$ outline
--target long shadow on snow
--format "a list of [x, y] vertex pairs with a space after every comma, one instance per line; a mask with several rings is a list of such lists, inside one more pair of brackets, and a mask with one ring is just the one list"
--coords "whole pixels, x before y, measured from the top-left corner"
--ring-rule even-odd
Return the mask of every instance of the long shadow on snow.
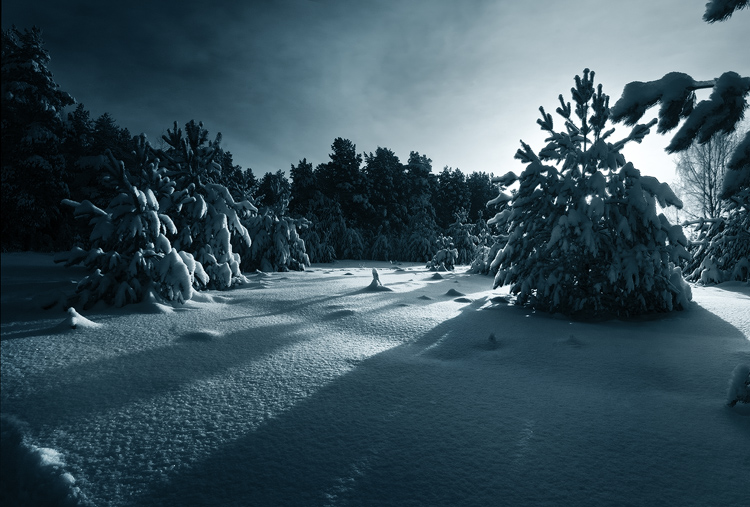
[[[132, 505], [365, 505], [516, 505], [534, 503], [597, 505], [636, 496], [696, 505], [722, 498], [731, 502], [743, 498], [742, 483], [747, 466], [719, 467], [722, 457], [711, 459], [711, 447], [717, 436], [706, 435], [706, 449], [686, 449], [671, 426], [654, 435], [646, 428], [657, 415], [632, 405], [627, 412], [606, 397], [606, 390], [595, 386], [605, 378], [594, 372], [564, 372], [564, 356], [585, 351], [596, 343], [570, 348], [558, 339], [567, 334], [567, 322], [541, 315], [541, 327], [550, 335], [524, 336], [529, 327], [526, 309], [501, 306], [477, 313], [478, 303], [465, 306], [460, 315], [433, 328], [416, 341], [375, 355], [254, 431], [224, 445], [186, 471], [172, 476], [169, 483], [155, 485]], [[594, 410], [610, 410], [604, 425], [581, 419], [581, 406], [555, 403], [555, 389], [561, 375], [576, 377], [580, 373], [584, 385], [593, 385], [601, 399], [590, 400]], [[694, 320], [686, 313], [680, 327], [688, 329], [700, 319], [698, 332], [709, 330], [744, 343], [740, 331], [704, 310], [694, 308]], [[547, 344], [552, 352], [534, 362], [534, 355], [521, 353], [526, 340]], [[478, 377], [472, 368], [487, 360], [500, 373], [484, 382], [470, 382]], [[589, 324], [606, 336], [615, 328], [629, 327], [620, 323]], [[534, 368], [535, 374], [519, 383], [515, 379], [520, 368]], [[671, 444], [667, 455], [656, 455], [652, 450], [667, 438]], [[488, 329], [500, 330], [497, 346], [487, 342]], [[731, 440], [745, 437], [737, 433], [718, 437]], [[628, 378], [613, 374], [618, 382], [628, 384]], [[469, 361], [455, 360], [460, 349]], [[688, 419], [682, 431], [691, 431]], [[686, 464], [686, 456], [699, 464]], [[633, 334], [644, 331], [636, 324]], [[664, 326], [676, 324], [665, 318]]]
[[314, 305], [340, 298], [350, 294], [337, 294], [333, 295], [314, 298], [305, 298], [302, 302], [298, 299], [284, 300], [274, 299], [270, 304], [265, 304], [262, 298], [259, 300], [257, 298], [245, 298], [232, 303], [237, 305], [251, 302], [255, 308], [260, 307], [264, 308], [273, 305], [274, 308], [259, 314], [249, 314], [246, 316], [232, 317], [221, 320], [226, 321], [240, 320], [248, 318], [255, 318], [275, 316], [282, 312], [288, 314], [304, 313], [313, 311]]
[[[187, 471], [173, 476], [169, 484], [158, 485], [134, 501], [133, 505], [264, 505], [314, 506], [346, 501], [346, 497], [357, 493], [347, 484], [352, 476], [369, 473], [372, 467], [378, 468], [378, 480], [388, 482], [388, 487], [382, 490], [380, 500], [391, 496], [411, 459], [399, 459], [399, 440], [413, 433], [414, 418], [421, 419], [419, 407], [441, 398], [412, 373], [413, 365], [405, 369], [401, 361], [405, 355], [412, 356], [441, 340], [456, 325], [454, 319], [434, 328], [414, 342], [383, 352], [363, 361], [353, 370], [327, 385], [289, 410], [265, 422], [255, 431], [225, 445]], [[468, 492], [459, 487], [451, 497], [451, 504], [459, 504]], [[375, 505], [383, 505], [375, 494], [370, 501]], [[478, 307], [467, 305], [464, 309], [467, 315]], [[431, 367], [425, 362], [419, 373]], [[362, 498], [357, 498], [356, 504], [364, 503]], [[471, 328], [468, 317], [464, 323]], [[441, 459], [436, 448], [436, 459]], [[424, 420], [427, 427], [433, 424]]]
[[[92, 412], [103, 412], [136, 401], [152, 397], [160, 392], [176, 390], [195, 380], [212, 376], [233, 367], [248, 363], [272, 353], [277, 349], [304, 340], [305, 336], [298, 333], [303, 324], [295, 323], [259, 327], [213, 338], [201, 333], [187, 334], [171, 345], [67, 367], [56, 373], [53, 386], [29, 394], [20, 399], [3, 399], [3, 411], [25, 419], [30, 412], [34, 415], [29, 420], [36, 424], [55, 424], [70, 419], [79, 419]], [[264, 336], [277, 337], [271, 341]]]
[[[300, 331], [306, 325], [295, 323], [255, 327], [227, 335], [213, 337], [201, 332], [191, 333], [178, 338], [175, 343], [167, 346], [66, 367], [55, 373], [54, 385], [34, 391], [20, 399], [3, 396], [3, 411], [40, 424], [53, 424], [62, 422], [69, 418], [76, 419], [87, 413], [105, 411], [136, 401], [149, 398], [161, 392], [174, 391], [196, 380], [219, 374], [233, 367], [243, 365], [270, 354], [278, 349], [308, 339]], [[319, 304], [363, 291], [356, 290], [347, 293], [308, 299], [298, 305], [279, 305], [285, 313], [310, 314], [310, 322], [319, 321], [324, 322], [347, 316], [353, 313], [338, 306], [321, 315]], [[267, 313], [226, 319], [231, 320], [278, 315], [280, 310]], [[34, 330], [26, 332], [31, 336], [40, 333]], [[270, 340], [265, 336], [284, 337]], [[53, 326], [53, 330], [59, 331], [58, 326]]]

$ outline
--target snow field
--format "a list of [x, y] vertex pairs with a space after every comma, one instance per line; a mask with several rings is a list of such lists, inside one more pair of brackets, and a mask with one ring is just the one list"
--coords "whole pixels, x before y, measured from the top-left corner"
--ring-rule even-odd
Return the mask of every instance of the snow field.
[[[37, 311], [29, 298], [71, 276], [70, 270], [46, 268], [49, 257], [2, 255], [2, 412], [24, 420], [26, 443], [58, 452], [77, 488], [95, 505], [621, 505], [625, 504], [742, 505], [750, 472], [750, 418], [726, 406], [728, 383], [737, 364], [750, 364], [750, 289], [740, 284], [692, 288], [696, 303], [687, 311], [621, 322], [582, 323], [506, 305], [491, 288], [492, 278], [455, 272], [436, 279], [420, 265], [391, 266], [385, 263], [319, 265], [306, 272], [252, 274], [246, 287], [230, 291], [199, 293], [193, 302], [173, 307], [150, 302], [117, 310], [102, 308], [78, 312], [100, 328], [59, 326], [70, 316], [59, 310]], [[374, 265], [387, 292], [367, 292]]]

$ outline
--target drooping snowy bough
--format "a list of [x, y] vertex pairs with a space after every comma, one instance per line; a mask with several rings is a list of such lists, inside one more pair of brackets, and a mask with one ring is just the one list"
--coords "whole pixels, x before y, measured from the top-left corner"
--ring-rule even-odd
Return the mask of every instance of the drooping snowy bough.
[[[564, 121], [565, 131], [554, 131], [553, 117], [540, 107], [542, 118], [536, 121], [548, 135], [546, 146], [536, 153], [524, 142], [515, 157], [528, 165], [520, 176], [510, 173], [495, 180], [502, 187], [499, 195], [492, 203], [508, 202], [510, 206], [489, 221], [509, 229], [508, 243], [499, 251], [492, 264], [492, 269], [497, 271], [493, 287], [509, 284], [519, 303], [547, 311], [569, 314], [625, 316], [685, 308], [692, 294], [676, 265], [682, 259], [688, 258], [687, 241], [680, 226], [672, 225], [663, 214], [657, 214], [656, 203], [663, 207], [683, 205], [668, 186], [652, 177], [645, 176], [622, 156], [621, 149], [630, 141], [640, 142], [656, 121], [636, 126], [625, 139], [610, 141], [614, 129], [605, 130], [609, 117], [609, 97], [602, 92], [602, 86], [594, 87], [594, 73], [586, 69], [582, 77], [576, 76], [572, 92], [574, 108], [560, 96], [556, 112]], [[518, 189], [512, 196], [502, 190], [517, 183]]]

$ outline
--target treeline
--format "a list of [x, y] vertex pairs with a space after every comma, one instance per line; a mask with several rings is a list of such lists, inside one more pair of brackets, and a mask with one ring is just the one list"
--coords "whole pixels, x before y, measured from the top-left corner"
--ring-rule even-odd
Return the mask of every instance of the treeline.
[[[234, 202], [251, 202], [260, 217], [284, 218], [299, 231], [309, 261], [326, 263], [335, 259], [358, 259], [428, 261], [441, 249], [453, 243], [459, 253], [458, 263], [469, 263], [479, 246], [493, 242], [484, 217], [487, 202], [497, 194], [489, 174], [476, 172], [467, 176], [460, 170], [447, 167], [435, 175], [429, 157], [412, 151], [405, 164], [388, 148], [378, 147], [374, 153], [358, 153], [355, 144], [344, 138], [334, 139], [328, 161], [314, 165], [305, 158], [290, 167], [289, 175], [280, 170], [256, 178], [252, 170], [235, 165], [232, 154], [221, 147], [221, 134], [210, 140], [208, 130], [193, 120], [184, 125], [185, 137], [176, 122], [161, 141], [159, 150], [119, 125], [108, 112], [94, 119], [82, 103], [76, 105], [73, 97], [59, 89], [47, 67], [49, 58], [38, 29], [26, 30], [10, 29], [3, 32], [2, 87], [2, 204], [3, 208], [2, 251], [24, 250], [61, 251], [77, 246], [87, 249], [92, 245], [90, 223], [77, 219], [72, 208], [61, 203], [87, 202], [99, 210], [106, 210], [128, 184], [140, 190], [152, 189], [154, 174], [200, 188], [208, 184], [225, 187]], [[211, 152], [201, 163], [183, 153], [186, 142], [194, 153]], [[140, 166], [147, 161], [157, 167], [149, 173]], [[122, 164], [127, 182], [112, 167]], [[289, 268], [288, 264], [275, 264], [275, 268]], [[246, 267], [260, 268], [245, 261]]]

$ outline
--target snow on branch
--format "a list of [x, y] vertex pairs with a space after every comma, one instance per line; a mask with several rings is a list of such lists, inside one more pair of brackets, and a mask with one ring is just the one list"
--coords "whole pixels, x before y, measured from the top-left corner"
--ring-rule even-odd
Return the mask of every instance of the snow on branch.
[[[683, 118], [684, 122], [665, 150], [671, 154], [686, 150], [695, 142], [706, 143], [716, 134], [733, 132], [744, 117], [747, 106], [747, 97], [750, 93], [750, 77], [743, 77], [735, 72], [730, 71], [711, 81], [696, 81], [686, 74], [673, 72], [656, 81], [646, 82], [632, 82], [626, 85], [620, 98], [610, 111], [613, 122], [623, 121], [626, 125], [634, 125], [650, 108], [660, 102], [658, 133], [664, 133], [674, 129]], [[722, 198], [729, 198], [750, 184], [750, 133], [746, 133], [744, 139], [737, 147], [731, 158], [722, 193]], [[712, 88], [709, 98], [695, 105], [695, 89]]]
[[716, 81], [711, 94], [707, 100], [701, 101], [689, 115], [666, 149], [669, 154], [685, 150], [696, 140], [700, 143], [705, 143], [715, 134], [719, 132], [731, 133], [743, 118], [747, 103], [745, 97], [750, 91], [750, 77], [742, 77], [735, 72], [730, 71], [723, 74]]
[[631, 126], [637, 123], [649, 108], [661, 102], [661, 108], [659, 114], [660, 120], [658, 132], [663, 134], [676, 127], [681, 117], [686, 117], [690, 112], [695, 99], [694, 91], [698, 89], [714, 87], [714, 81], [696, 81], [689, 75], [677, 72], [671, 72], [658, 80], [647, 82], [634, 81], [626, 85], [620, 98], [611, 109], [611, 119], [615, 122], [624, 121], [626, 125]]

